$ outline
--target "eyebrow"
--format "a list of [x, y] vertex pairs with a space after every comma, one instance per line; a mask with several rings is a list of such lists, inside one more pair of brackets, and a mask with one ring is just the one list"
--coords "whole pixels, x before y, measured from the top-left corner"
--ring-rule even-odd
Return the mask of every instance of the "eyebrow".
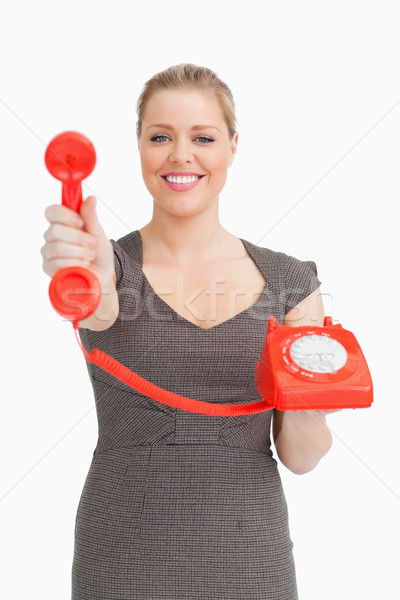
[[[193, 130], [199, 130], [208, 128], [212, 128], [216, 129], [220, 132], [219, 128], [215, 126], [205, 125], [195, 125], [190, 128]], [[154, 124], [146, 128], [148, 129], [152, 127], [160, 127], [165, 129], [174, 130], [174, 127], [170, 125], [166, 124]]]

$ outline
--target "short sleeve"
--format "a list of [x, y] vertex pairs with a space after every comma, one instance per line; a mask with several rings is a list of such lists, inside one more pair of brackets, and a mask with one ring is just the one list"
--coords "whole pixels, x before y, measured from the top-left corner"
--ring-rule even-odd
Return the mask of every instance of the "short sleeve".
[[110, 241], [113, 247], [114, 255], [114, 266], [116, 277], [116, 289], [118, 290], [122, 285], [123, 276], [125, 271], [125, 255], [123, 250], [115, 240], [111, 239]]
[[321, 285], [321, 282], [318, 277], [316, 262], [310, 261], [303, 261], [288, 255], [286, 267], [286, 298], [285, 315], [292, 309]]

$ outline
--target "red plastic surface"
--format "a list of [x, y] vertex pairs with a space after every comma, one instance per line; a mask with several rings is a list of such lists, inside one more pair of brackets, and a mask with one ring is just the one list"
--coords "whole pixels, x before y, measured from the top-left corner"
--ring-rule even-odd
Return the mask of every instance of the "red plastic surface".
[[95, 312], [100, 302], [101, 296], [101, 287], [98, 278], [88, 269], [77, 266], [60, 269], [52, 278], [49, 288], [49, 296], [54, 309], [63, 317], [75, 321], [79, 321], [86, 318]]
[[[261, 396], [274, 408], [281, 410], [336, 409], [369, 407], [373, 400], [373, 388], [371, 376], [363, 353], [354, 335], [339, 324], [333, 326], [331, 317], [326, 317], [324, 327], [291, 327], [279, 325], [273, 316], [269, 321], [267, 339], [260, 361], [255, 365], [255, 384]], [[336, 340], [344, 347], [347, 353], [347, 359], [344, 365], [334, 372], [320, 373], [303, 368], [291, 358], [290, 351], [292, 345], [297, 339], [317, 334]]]
[[63, 183], [62, 190], [62, 204], [78, 212], [79, 212], [82, 201], [82, 194], [81, 181], [87, 177], [93, 171], [96, 161], [96, 155], [94, 147], [90, 140], [80, 133], [72, 131], [68, 131], [55, 136], [48, 145], [45, 155], [45, 163], [47, 168], [52, 175]]
[[[88, 138], [78, 132], [68, 131], [60, 134], [53, 138], [46, 149], [45, 158], [46, 167], [53, 176], [62, 182], [62, 204], [79, 213], [82, 201], [82, 190], [81, 181], [91, 173], [96, 163], [96, 155], [94, 147]], [[54, 308], [62, 317], [72, 320], [83, 320], [95, 312], [101, 300], [101, 285], [95, 274], [89, 270], [78, 266], [62, 269], [55, 274], [49, 286], [49, 292], [50, 300]]]

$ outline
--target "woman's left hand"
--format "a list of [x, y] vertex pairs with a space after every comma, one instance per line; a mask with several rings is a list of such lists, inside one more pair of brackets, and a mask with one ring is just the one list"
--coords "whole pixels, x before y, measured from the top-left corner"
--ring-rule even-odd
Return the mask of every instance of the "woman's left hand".
[[310, 417], [319, 418], [324, 417], [329, 414], [341, 411], [343, 409], [311, 409], [307, 410], [285, 411], [286, 412], [290, 412], [293, 416], [297, 415], [301, 418], [302, 417], [306, 417], [304, 418]]

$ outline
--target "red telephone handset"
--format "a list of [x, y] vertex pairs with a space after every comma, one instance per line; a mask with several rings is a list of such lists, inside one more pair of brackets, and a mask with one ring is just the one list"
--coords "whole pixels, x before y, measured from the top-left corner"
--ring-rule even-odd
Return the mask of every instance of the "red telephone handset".
[[[54, 177], [62, 182], [62, 204], [79, 213], [82, 202], [82, 192], [81, 181], [87, 177], [93, 170], [96, 162], [96, 154], [93, 145], [86, 137], [79, 133], [71, 131], [67, 131], [58, 135], [49, 143], [45, 155], [45, 163], [48, 170]], [[83, 320], [95, 312], [100, 302], [101, 296], [101, 288], [99, 280], [93, 272], [80, 266], [62, 268], [53, 276], [49, 289], [50, 300], [54, 308], [61, 316], [74, 321]]]
[[267, 339], [260, 361], [255, 365], [255, 384], [260, 394], [271, 407], [279, 410], [336, 409], [369, 407], [373, 400], [373, 389], [371, 376], [363, 353], [354, 335], [339, 324], [333, 326], [331, 317], [325, 317], [324, 327], [316, 326], [291, 327], [278, 324], [276, 317], [271, 317], [268, 322]]
[[[194, 400], [165, 390], [142, 378], [108, 355], [96, 348], [87, 353], [78, 336], [79, 321], [85, 319], [95, 312], [101, 299], [101, 286], [97, 277], [88, 269], [77, 266], [60, 269], [53, 277], [49, 287], [50, 299], [55, 310], [62, 316], [72, 321], [78, 341], [87, 361], [96, 365], [144, 395], [164, 404], [194, 413], [215, 416], [234, 416], [258, 413], [272, 409], [287, 410], [354, 408], [371, 406], [372, 398], [372, 381], [362, 352], [353, 334], [338, 325], [333, 326], [331, 317], [325, 317], [324, 327], [290, 327], [278, 325], [275, 316], [269, 319], [266, 340], [261, 358], [255, 367], [255, 384], [263, 400], [247, 404], [227, 405]], [[96, 157], [94, 147], [86, 137], [76, 132], [68, 131], [57, 136], [50, 142], [45, 155], [45, 163], [50, 173], [62, 183], [62, 203], [78, 213], [82, 202], [81, 181], [91, 173], [95, 165]]]

